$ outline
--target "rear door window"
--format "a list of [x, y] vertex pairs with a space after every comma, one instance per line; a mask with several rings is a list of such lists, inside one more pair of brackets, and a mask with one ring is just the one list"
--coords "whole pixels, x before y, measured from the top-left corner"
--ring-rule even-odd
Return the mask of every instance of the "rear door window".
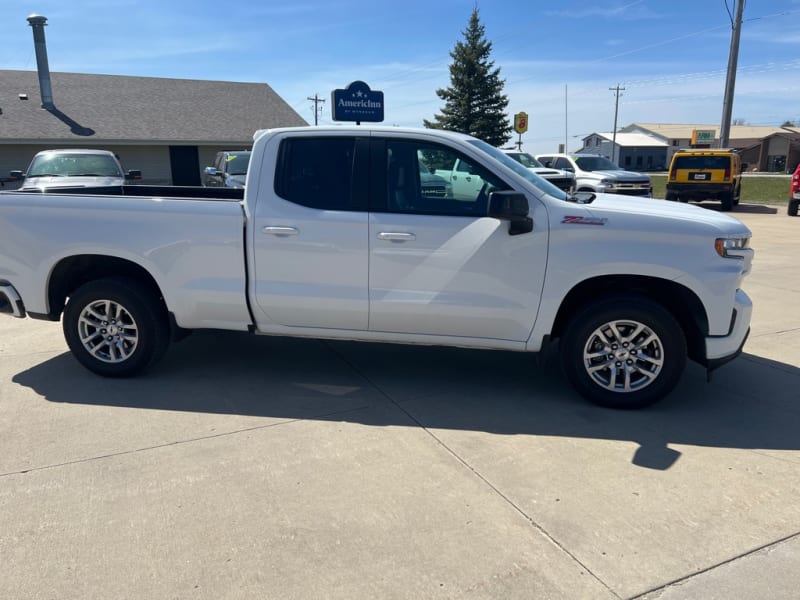
[[275, 178], [275, 193], [282, 198], [291, 202], [316, 209], [344, 211], [353, 210], [362, 210], [365, 204], [364, 195], [360, 191], [362, 186], [354, 186], [354, 174], [356, 158], [357, 138], [348, 136], [300, 137], [286, 139], [281, 142]]

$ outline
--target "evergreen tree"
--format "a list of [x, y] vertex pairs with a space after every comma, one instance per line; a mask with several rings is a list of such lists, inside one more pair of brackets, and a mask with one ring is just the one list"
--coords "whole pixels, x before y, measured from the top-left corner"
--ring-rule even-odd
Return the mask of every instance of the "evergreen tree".
[[453, 60], [450, 66], [450, 88], [437, 90], [437, 95], [446, 103], [440, 114], [436, 114], [433, 121], [423, 120], [426, 128], [443, 129], [465, 133], [481, 139], [494, 146], [501, 146], [510, 139], [512, 128], [505, 112], [510, 100], [503, 93], [504, 80], [500, 79], [500, 68], [495, 68], [490, 56], [492, 44], [485, 39], [485, 30], [479, 20], [477, 6], [472, 12], [463, 40], [458, 42], [450, 55]]

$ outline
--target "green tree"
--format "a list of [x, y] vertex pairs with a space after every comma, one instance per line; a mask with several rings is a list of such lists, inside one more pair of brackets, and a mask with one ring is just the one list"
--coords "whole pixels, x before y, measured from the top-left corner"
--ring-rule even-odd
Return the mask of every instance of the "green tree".
[[512, 126], [505, 112], [510, 100], [503, 93], [504, 80], [500, 79], [500, 68], [495, 68], [490, 56], [492, 44], [485, 39], [485, 28], [480, 24], [477, 6], [472, 12], [467, 29], [463, 32], [464, 40], [457, 42], [454, 49], [450, 54], [453, 60], [449, 68], [451, 83], [450, 87], [436, 90], [437, 95], [446, 103], [440, 114], [436, 114], [433, 121], [423, 120], [425, 127], [455, 131], [468, 134], [483, 140], [494, 146], [501, 146], [511, 138]]

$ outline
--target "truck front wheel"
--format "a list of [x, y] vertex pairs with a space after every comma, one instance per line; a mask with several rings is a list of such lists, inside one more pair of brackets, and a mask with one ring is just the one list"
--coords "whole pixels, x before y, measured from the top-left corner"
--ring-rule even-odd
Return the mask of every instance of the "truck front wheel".
[[166, 310], [156, 294], [146, 286], [130, 278], [107, 278], [86, 283], [71, 294], [63, 316], [62, 325], [66, 341], [74, 356], [83, 366], [97, 374], [108, 377], [126, 377], [136, 375], [162, 357], [169, 343], [169, 328]]
[[605, 407], [631, 409], [650, 405], [667, 395], [677, 383], [685, 367], [687, 353], [685, 337], [680, 326], [673, 316], [659, 304], [643, 297], [625, 295], [607, 298], [588, 305], [578, 312], [567, 327], [561, 341], [561, 357], [564, 370], [569, 380], [580, 394], [594, 403]]

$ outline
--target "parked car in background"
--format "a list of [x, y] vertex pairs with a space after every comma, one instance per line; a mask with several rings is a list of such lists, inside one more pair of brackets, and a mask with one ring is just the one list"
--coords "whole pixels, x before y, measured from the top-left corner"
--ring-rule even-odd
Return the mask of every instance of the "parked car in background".
[[218, 152], [215, 158], [214, 165], [204, 168], [203, 187], [215, 187], [244, 188], [251, 154], [249, 150], [243, 150], [239, 151], [224, 151]]
[[571, 172], [564, 170], [549, 168], [546, 167], [534, 157], [528, 153], [516, 150], [510, 150], [504, 149], [503, 152], [536, 174], [563, 190], [568, 191], [574, 188], [575, 184], [575, 175]]
[[732, 149], [681, 149], [674, 153], [671, 161], [666, 186], [665, 199], [675, 201], [704, 200], [708, 199], [720, 201], [722, 210], [727, 211], [739, 203], [741, 192], [741, 177], [742, 165], [740, 156]]
[[101, 187], [122, 185], [127, 181], [141, 179], [141, 171], [133, 170], [125, 173], [116, 155], [110, 151], [91, 149], [54, 149], [39, 152], [34, 156], [26, 172], [18, 171], [10, 171], [11, 181], [23, 180], [20, 189], [47, 189], [67, 187]]
[[791, 184], [789, 194], [788, 215], [793, 216], [797, 216], [798, 212], [798, 207], [800, 204], [800, 163], [795, 170], [791, 180]]
[[603, 156], [590, 154], [543, 154], [535, 156], [545, 167], [565, 170], [574, 173], [576, 191], [619, 194], [652, 197], [652, 183], [649, 176], [641, 173], [626, 171]]

